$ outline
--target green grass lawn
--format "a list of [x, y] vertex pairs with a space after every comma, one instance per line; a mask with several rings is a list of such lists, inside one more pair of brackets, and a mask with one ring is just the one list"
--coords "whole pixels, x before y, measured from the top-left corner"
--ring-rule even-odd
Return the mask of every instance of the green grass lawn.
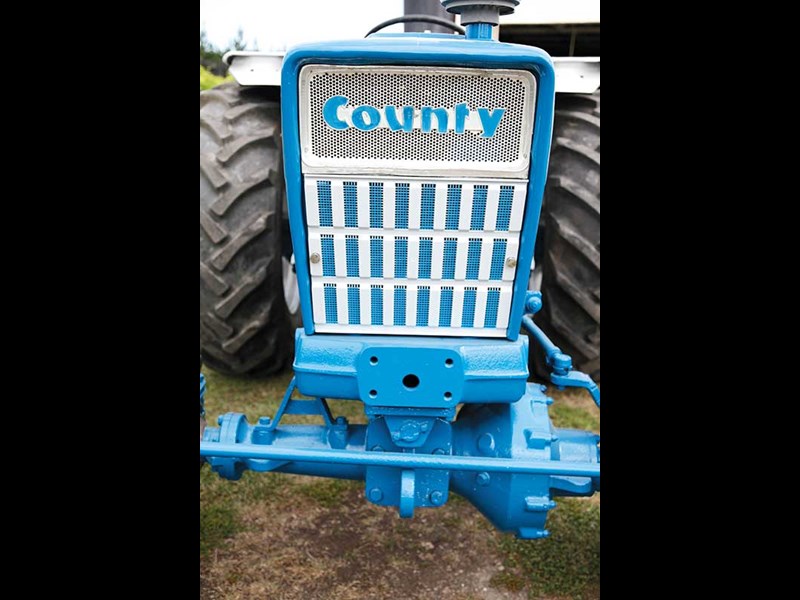
[[[542, 540], [521, 540], [499, 532], [465, 500], [451, 492], [450, 501], [441, 508], [416, 510], [414, 519], [400, 519], [397, 510], [373, 505], [364, 499], [362, 482], [291, 475], [246, 473], [239, 482], [224, 481], [204, 466], [200, 474], [200, 552], [201, 598], [363, 599], [392, 597], [458, 599], [498, 598], [584, 599], [599, 598], [599, 497], [560, 499], [547, 520], [552, 537]], [[287, 373], [259, 381], [228, 378], [204, 367], [208, 383], [206, 405], [208, 424], [215, 425], [218, 414], [233, 411], [245, 413], [252, 424], [259, 416], [274, 414], [292, 374]], [[600, 431], [599, 412], [585, 391], [552, 392], [551, 414], [556, 426]], [[329, 401], [334, 416], [344, 415], [353, 423], [366, 423], [361, 403], [353, 401]], [[291, 422], [318, 423], [319, 417], [290, 416]]]

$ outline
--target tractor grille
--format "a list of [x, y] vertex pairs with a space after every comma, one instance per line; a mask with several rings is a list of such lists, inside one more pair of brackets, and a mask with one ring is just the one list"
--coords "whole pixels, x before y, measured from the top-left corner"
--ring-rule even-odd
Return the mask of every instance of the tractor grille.
[[305, 205], [307, 222], [314, 322], [318, 332], [375, 333], [504, 337], [508, 321], [527, 183], [479, 180], [427, 181], [353, 177], [305, 177]]
[[[316, 332], [443, 336], [506, 337], [527, 193], [536, 80], [525, 71], [414, 67], [366, 67], [311, 65], [300, 70], [300, 134], [313, 320]], [[413, 126], [405, 130], [391, 127], [387, 105], [414, 115]], [[424, 131], [425, 111], [439, 110], [451, 128]], [[486, 135], [486, 123], [479, 109], [505, 111], [492, 135]], [[454, 131], [455, 107], [466, 104], [470, 111], [461, 133]], [[338, 105], [333, 113], [323, 108], [333, 97]]]

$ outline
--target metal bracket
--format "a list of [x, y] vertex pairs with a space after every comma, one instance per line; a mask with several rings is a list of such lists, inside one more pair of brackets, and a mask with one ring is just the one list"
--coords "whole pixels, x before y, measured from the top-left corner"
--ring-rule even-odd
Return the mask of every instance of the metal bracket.
[[[600, 390], [589, 375], [572, 369], [572, 360], [570, 356], [562, 352], [533, 321], [530, 316], [526, 315], [522, 317], [522, 324], [545, 350], [546, 358], [546, 364], [553, 369], [550, 375], [550, 381], [560, 389], [567, 387], [578, 387], [587, 389], [598, 408], [600, 407]], [[529, 310], [535, 308], [534, 312], [541, 308], [541, 294], [536, 292], [529, 292], [526, 301], [526, 306]]]
[[296, 388], [296, 378], [293, 377], [290, 382], [285, 393], [282, 401], [272, 421], [267, 417], [263, 417], [259, 419], [259, 423], [265, 425], [268, 431], [274, 431], [284, 414], [313, 415], [318, 414], [322, 416], [326, 426], [330, 427], [334, 426], [334, 420], [325, 398], [302, 399], [290, 398]]
[[296, 379], [292, 378], [288, 386], [281, 403], [273, 419], [266, 417], [259, 418], [258, 423], [253, 432], [253, 444], [271, 444], [275, 438], [275, 432], [284, 414], [309, 415], [321, 415], [324, 421], [327, 433], [327, 440], [330, 446], [335, 449], [344, 449], [347, 445], [349, 424], [346, 418], [341, 416], [334, 419], [325, 398], [319, 397], [308, 399], [291, 398], [296, 386]]
[[550, 375], [551, 382], [561, 389], [565, 387], [575, 387], [584, 388], [588, 390], [598, 408], [600, 407], [600, 390], [590, 376], [582, 372], [571, 370], [565, 375], [557, 375], [555, 372]]

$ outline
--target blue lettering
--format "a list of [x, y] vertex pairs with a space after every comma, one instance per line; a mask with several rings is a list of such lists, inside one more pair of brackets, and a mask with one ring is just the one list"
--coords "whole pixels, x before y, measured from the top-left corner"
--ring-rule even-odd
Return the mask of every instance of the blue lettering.
[[339, 119], [337, 115], [338, 108], [347, 104], [348, 100], [345, 96], [333, 96], [326, 101], [323, 107], [323, 117], [325, 122], [331, 127], [338, 130], [348, 129], [349, 125], [344, 121]]
[[435, 108], [424, 106], [421, 110], [421, 124], [423, 132], [430, 132], [432, 128], [431, 118], [434, 114], [437, 119], [437, 128], [439, 133], [446, 133], [448, 126], [448, 114], [446, 109], [442, 108]]
[[[414, 128], [414, 107], [410, 105], [401, 106], [385, 105], [381, 109], [366, 104], [354, 108], [348, 120], [340, 118], [338, 109], [346, 107], [348, 100], [346, 96], [337, 95], [329, 98], [323, 105], [323, 117], [326, 124], [336, 130], [343, 130], [354, 127], [362, 131], [371, 131], [379, 127], [385, 118], [384, 125], [392, 131], [412, 132]], [[466, 102], [455, 104], [453, 110], [442, 107], [421, 106], [420, 131], [427, 133], [433, 131], [444, 133], [450, 130], [450, 112], [454, 115], [453, 130], [456, 134], [465, 134], [467, 122], [473, 112]], [[495, 135], [506, 109], [502, 108], [476, 108], [477, 114], [480, 120], [483, 138], [489, 138]], [[433, 119], [436, 118], [435, 129]]]
[[409, 105], [402, 107], [403, 123], [401, 124], [397, 116], [397, 107], [389, 105], [386, 105], [384, 110], [389, 127], [393, 132], [401, 129], [406, 132], [411, 132], [413, 127], [413, 107]]
[[[353, 125], [358, 129], [364, 131], [369, 131], [378, 127], [380, 120], [380, 113], [376, 108], [368, 105], [363, 105], [358, 107], [353, 111], [352, 116]], [[365, 115], [369, 115], [369, 124], [364, 119]]]
[[483, 133], [481, 137], [492, 137], [495, 133], [496, 130], [505, 111], [503, 108], [498, 108], [490, 112], [489, 109], [483, 108], [479, 108], [477, 109], [483, 128]]
[[460, 134], [464, 133], [465, 129], [465, 121], [469, 114], [469, 109], [466, 103], [460, 103], [455, 106], [455, 133]]

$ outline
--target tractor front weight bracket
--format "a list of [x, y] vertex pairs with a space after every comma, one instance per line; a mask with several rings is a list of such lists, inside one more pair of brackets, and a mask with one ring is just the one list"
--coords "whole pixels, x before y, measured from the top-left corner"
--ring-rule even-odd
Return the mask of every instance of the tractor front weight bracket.
[[[599, 437], [591, 432], [554, 428], [547, 412], [552, 400], [545, 395], [545, 385], [525, 382], [523, 395], [515, 402], [465, 403], [455, 419], [455, 407], [405, 407], [364, 405], [368, 424], [350, 424], [345, 417], [334, 418], [324, 397], [296, 398], [297, 380], [293, 377], [274, 418], [262, 417], [251, 425], [243, 414], [229, 413], [219, 416], [218, 427], [205, 427], [199, 453], [221, 477], [237, 481], [246, 469], [263, 473], [271, 471], [361, 480], [365, 481], [365, 498], [376, 505], [396, 506], [402, 518], [412, 517], [416, 508], [441, 506], [447, 502], [451, 489], [470, 501], [498, 528], [528, 539], [547, 537], [545, 522], [548, 511], [555, 507], [554, 496], [592, 495], [600, 486]], [[284, 414], [319, 415], [321, 425], [281, 425]], [[419, 380], [425, 380], [428, 372], [417, 370]]]

